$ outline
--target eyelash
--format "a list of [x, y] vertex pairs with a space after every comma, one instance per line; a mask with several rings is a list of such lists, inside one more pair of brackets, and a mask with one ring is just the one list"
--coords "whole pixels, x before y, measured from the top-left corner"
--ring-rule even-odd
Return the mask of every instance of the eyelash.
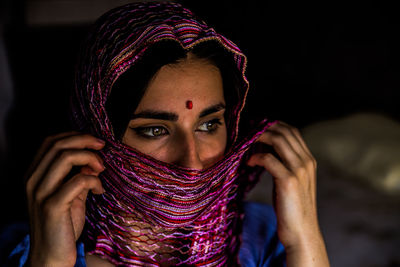
[[[168, 130], [161, 126], [151, 126], [147, 127], [144, 127], [130, 128], [135, 131], [135, 133], [141, 137], [143, 137], [149, 139], [155, 139], [160, 138], [165, 135], [169, 134]], [[206, 130], [197, 130], [195, 131], [202, 132], [209, 134], [213, 134], [219, 129], [220, 125], [222, 125], [221, 119], [213, 119], [205, 122], [200, 125], [201, 126], [207, 124], [211, 124], [211, 128], [212, 126], [213, 128]], [[163, 132], [159, 135], [154, 135], [154, 131], [155, 129], [159, 129]], [[150, 135], [145, 132], [151, 132], [153, 135]]]
[[[144, 127], [130, 128], [135, 131], [135, 133], [141, 137], [142, 137], [150, 139], [156, 139], [168, 134], [168, 132], [164, 127], [158, 126], [152, 126], [148, 127]], [[156, 129], [159, 129], [164, 132], [163, 133], [159, 135], [154, 135], [154, 130]], [[145, 132], [152, 132], [153, 134], [153, 135], [150, 135]]]
[[201, 125], [208, 124], [209, 124], [210, 122], [211, 126], [215, 126], [214, 128], [206, 130], [197, 130], [200, 132], [205, 132], [209, 134], [211, 134], [215, 133], [218, 129], [221, 124], [222, 126], [222, 123], [220, 119], [216, 118], [217, 119], [213, 119], [209, 121], [207, 121], [201, 124]]

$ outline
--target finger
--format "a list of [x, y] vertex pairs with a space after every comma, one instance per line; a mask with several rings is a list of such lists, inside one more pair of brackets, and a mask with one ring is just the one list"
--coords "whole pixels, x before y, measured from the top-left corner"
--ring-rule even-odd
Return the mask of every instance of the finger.
[[46, 204], [52, 206], [49, 208], [57, 212], [63, 213], [68, 211], [71, 206], [72, 202], [77, 199], [82, 199], [82, 196], [86, 197], [88, 191], [92, 190], [93, 194], [100, 194], [105, 193], [101, 183], [99, 177], [87, 175], [79, 174], [73, 177], [72, 179], [67, 182], [54, 193], [51, 197], [46, 200]]
[[275, 179], [285, 179], [285, 178], [293, 176], [291, 171], [286, 168], [276, 157], [269, 153], [256, 153], [258, 154], [253, 154], [250, 158], [247, 163], [250, 167], [259, 166], [264, 167], [266, 171], [270, 173], [274, 178]]
[[71, 170], [73, 166], [87, 166], [94, 170], [95, 172], [99, 173], [105, 169], [98, 155], [90, 151], [84, 150], [68, 150], [61, 153], [60, 155], [50, 167], [48, 172], [38, 186], [36, 194], [36, 200], [41, 201], [54, 192], [60, 185]]
[[91, 149], [98, 150], [104, 147], [104, 142], [98, 139], [91, 135], [87, 134], [75, 135], [60, 139], [53, 143], [50, 149], [38, 166], [32, 176], [42, 176], [46, 170], [46, 166], [49, 166], [51, 162], [56, 156], [60, 151], [70, 149]]
[[293, 142], [299, 144], [303, 150], [302, 149], [300, 154], [303, 160], [304, 164], [304, 166], [310, 170], [315, 170], [317, 167], [317, 163], [314, 157], [305, 142], [301, 135], [300, 131], [296, 128], [289, 125], [283, 122], [280, 123], [285, 126], [292, 134], [296, 139], [296, 142]]
[[260, 142], [262, 142], [273, 147], [276, 152], [285, 165], [286, 165], [292, 170], [297, 168], [303, 164], [302, 158], [301, 157], [289, 142], [287, 138], [282, 134], [278, 132], [270, 130], [268, 130], [260, 136], [258, 140]]
[[302, 139], [301, 136], [297, 136], [295, 132], [297, 129], [285, 123], [281, 122], [280, 122], [276, 124], [272, 126], [271, 126], [270, 130], [279, 134], [283, 135], [296, 153], [301, 156], [306, 155], [307, 153], [302, 144], [302, 143], [300, 139]]
[[95, 194], [104, 194], [104, 189], [100, 180], [97, 176], [89, 175], [77, 174], [70, 180], [63, 185], [57, 193], [54, 199], [57, 202], [65, 204], [71, 204], [73, 200], [77, 199], [77, 198], [81, 199], [87, 196], [87, 192], [91, 190]]
[[[30, 203], [32, 204], [32, 195], [33, 189], [36, 185], [37, 181], [38, 180], [31, 176], [36, 168], [37, 169], [45, 154], [56, 141], [69, 136], [77, 135], [80, 133], [76, 131], [71, 131], [69, 132], [65, 132], [50, 136], [46, 137], [34, 158], [34, 159], [28, 170], [25, 175], [24, 179], [26, 192], [28, 201], [28, 208], [31, 209], [29, 202]], [[48, 163], [44, 163], [42, 165], [46, 164]], [[53, 155], [49, 155], [49, 157], [51, 156]]]
[[80, 171], [80, 173], [87, 175], [91, 175], [98, 176], [101, 171], [97, 171], [91, 168], [87, 165], [85, 166], [83, 166]]
[[[70, 149], [91, 149], [98, 150], [104, 147], [104, 142], [88, 134], [70, 135], [68, 137], [60, 138], [53, 142], [50, 146], [51, 147], [48, 151], [43, 157], [41, 161], [36, 168], [28, 180], [26, 185], [28, 198], [32, 197], [33, 190], [37, 187], [37, 185], [43, 177], [49, 166], [54, 159], [60, 152], [61, 150]], [[54, 140], [57, 138], [53, 138]]]
[[304, 150], [305, 151], [310, 155], [312, 155], [312, 154], [304, 140], [301, 133], [297, 128], [293, 127], [288, 124], [284, 122], [279, 122], [283, 125], [284, 125], [290, 129], [293, 134], [297, 139], [297, 140], [300, 144]]

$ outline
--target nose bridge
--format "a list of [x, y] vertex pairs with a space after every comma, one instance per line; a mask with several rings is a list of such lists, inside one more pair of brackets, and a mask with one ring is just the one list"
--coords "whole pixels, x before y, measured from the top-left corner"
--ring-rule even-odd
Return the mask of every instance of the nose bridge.
[[200, 159], [198, 148], [194, 134], [182, 134], [182, 136], [178, 142], [180, 145], [179, 151], [180, 150], [179, 156], [176, 161], [176, 165], [177, 164], [184, 167], [196, 169], [202, 169], [203, 165]]

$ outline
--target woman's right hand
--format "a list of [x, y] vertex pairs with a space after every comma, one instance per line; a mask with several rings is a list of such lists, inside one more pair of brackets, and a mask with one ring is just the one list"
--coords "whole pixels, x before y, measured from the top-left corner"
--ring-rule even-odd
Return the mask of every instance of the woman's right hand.
[[[104, 169], [101, 158], [92, 150], [101, 150], [104, 146], [104, 142], [90, 135], [76, 132], [70, 132], [48, 137], [43, 143], [28, 173], [28, 179], [26, 185], [31, 234], [29, 262], [31, 266], [74, 266], [77, 257], [76, 242], [82, 232], [85, 220], [85, 202], [89, 190], [96, 194], [102, 194], [104, 190], [98, 176]], [[82, 166], [80, 172], [66, 181], [64, 180], [74, 166]]]

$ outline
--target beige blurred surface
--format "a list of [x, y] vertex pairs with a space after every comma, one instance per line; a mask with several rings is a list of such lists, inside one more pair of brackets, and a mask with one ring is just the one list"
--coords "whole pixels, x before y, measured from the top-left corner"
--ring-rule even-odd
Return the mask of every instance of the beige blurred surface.
[[322, 122], [306, 127], [303, 131], [304, 138], [316, 158], [329, 164], [334, 168], [349, 176], [357, 179], [385, 193], [400, 194], [400, 123], [390, 118], [383, 115], [371, 113], [358, 113], [350, 116], [329, 121]]

